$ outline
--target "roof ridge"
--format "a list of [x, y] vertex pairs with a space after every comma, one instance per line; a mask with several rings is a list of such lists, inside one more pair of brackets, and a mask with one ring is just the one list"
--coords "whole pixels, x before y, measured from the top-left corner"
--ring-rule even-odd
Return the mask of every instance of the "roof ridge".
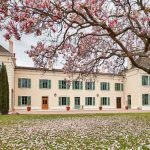
[[0, 55], [10, 55], [8, 56], [12, 55], [12, 53], [1, 45], [0, 46]]

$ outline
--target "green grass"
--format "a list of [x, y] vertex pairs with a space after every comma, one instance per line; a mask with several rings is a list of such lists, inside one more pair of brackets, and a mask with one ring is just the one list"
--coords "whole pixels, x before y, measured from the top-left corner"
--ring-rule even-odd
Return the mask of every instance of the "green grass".
[[66, 118], [83, 117], [88, 117], [105, 116], [126, 116], [135, 118], [140, 119], [150, 119], [150, 113], [148, 112], [146, 113], [104, 113], [88, 114], [30, 114], [24, 115], [20, 114], [10, 115], [0, 115], [0, 123], [3, 122], [11, 122], [12, 120], [14, 121], [20, 120], [24, 119], [22, 120], [39, 119], [49, 119]]
[[114, 113], [110, 114], [66, 114], [38, 115], [0, 115], [0, 150], [7, 149], [14, 149], [14, 147], [17, 149], [33, 149], [37, 150], [43, 146], [43, 150], [50, 149], [57, 150], [61, 150], [65, 149], [67, 150], [86, 149], [90, 150], [91, 149], [99, 150], [100, 149], [106, 149], [110, 148], [114, 145], [115, 150], [119, 150], [136, 149], [141, 148], [141, 150], [148, 150], [150, 143], [150, 113]]

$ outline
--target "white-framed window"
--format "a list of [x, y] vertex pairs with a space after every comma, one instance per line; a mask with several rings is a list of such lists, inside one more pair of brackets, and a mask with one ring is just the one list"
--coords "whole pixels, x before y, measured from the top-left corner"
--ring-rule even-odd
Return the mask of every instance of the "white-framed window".
[[67, 82], [69, 81], [63, 80], [59, 80], [59, 89], [69, 89], [70, 87], [69, 83]]
[[115, 83], [115, 91], [123, 91], [123, 84], [121, 83]]
[[83, 82], [81, 81], [73, 81], [72, 84], [72, 89], [78, 89], [82, 90], [83, 88]]
[[85, 97], [85, 105], [88, 106], [95, 106], [95, 97]]
[[39, 88], [42, 89], [42, 88], [49, 89], [51, 88], [51, 80], [44, 79], [40, 79], [39, 82]]
[[144, 86], [148, 86], [149, 85], [150, 87], [150, 76], [148, 76], [142, 75], [142, 85]]
[[70, 105], [70, 97], [59, 97], [59, 106], [63, 106]]
[[31, 96], [18, 96], [18, 106], [30, 106], [31, 104]]
[[106, 82], [101, 82], [100, 85], [101, 90], [103, 91], [108, 90], [106, 91], [110, 90], [110, 83]]
[[95, 82], [85, 82], [85, 89], [88, 90], [95, 90]]
[[142, 105], [145, 106], [150, 106], [150, 94], [142, 94]]
[[109, 106], [110, 104], [110, 97], [101, 97], [101, 102], [100, 100], [101, 105], [105, 106]]
[[18, 78], [18, 88], [31, 88], [31, 79], [23, 78]]

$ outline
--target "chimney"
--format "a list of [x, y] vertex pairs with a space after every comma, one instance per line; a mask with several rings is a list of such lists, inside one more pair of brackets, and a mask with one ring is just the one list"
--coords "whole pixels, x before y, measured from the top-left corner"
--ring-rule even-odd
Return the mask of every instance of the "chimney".
[[13, 54], [13, 41], [9, 40], [9, 52]]
[[127, 58], [127, 68], [128, 70], [132, 68], [132, 64], [129, 58]]
[[48, 70], [52, 70], [53, 68], [53, 64], [50, 60], [48, 63]]

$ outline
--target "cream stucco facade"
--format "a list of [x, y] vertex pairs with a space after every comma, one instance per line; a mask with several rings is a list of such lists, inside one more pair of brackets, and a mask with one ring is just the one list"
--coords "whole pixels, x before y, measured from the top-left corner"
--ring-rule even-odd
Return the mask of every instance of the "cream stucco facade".
[[[6, 65], [9, 83], [10, 95], [10, 110], [26, 110], [27, 106], [31, 106], [31, 110], [64, 110], [69, 105], [71, 110], [78, 109], [89, 109], [94, 110], [99, 109], [99, 106], [102, 106], [103, 109], [116, 109], [118, 108], [125, 109], [125, 105], [132, 109], [145, 109], [150, 110], [150, 76], [144, 72], [138, 69], [134, 68], [127, 71], [122, 75], [115, 75], [111, 74], [103, 73], [98, 74], [94, 82], [94, 89], [86, 89], [86, 81], [82, 81], [82, 88], [77, 89], [73, 89], [72, 83], [69, 84], [71, 88], [67, 89], [60, 88], [59, 81], [65, 81], [67, 84], [66, 79], [68, 78], [66, 74], [64, 74], [62, 70], [54, 69], [48, 70], [45, 72], [39, 69], [28, 67], [19, 67], [15, 65], [15, 57], [11, 52], [7, 53], [1, 52], [0, 55], [0, 62], [2, 62]], [[143, 82], [148, 82], [148, 85], [142, 85], [142, 79], [144, 75], [145, 81]], [[40, 79], [42, 82], [42, 86], [46, 86], [46, 88], [40, 87]], [[47, 88], [48, 84], [47, 81], [51, 82], [49, 88]], [[116, 83], [120, 84], [118, 85], [118, 90], [116, 90]], [[69, 103], [67, 103], [67, 98], [69, 98]], [[109, 87], [106, 87], [107, 82]], [[103, 85], [100, 84], [103, 83]]]

